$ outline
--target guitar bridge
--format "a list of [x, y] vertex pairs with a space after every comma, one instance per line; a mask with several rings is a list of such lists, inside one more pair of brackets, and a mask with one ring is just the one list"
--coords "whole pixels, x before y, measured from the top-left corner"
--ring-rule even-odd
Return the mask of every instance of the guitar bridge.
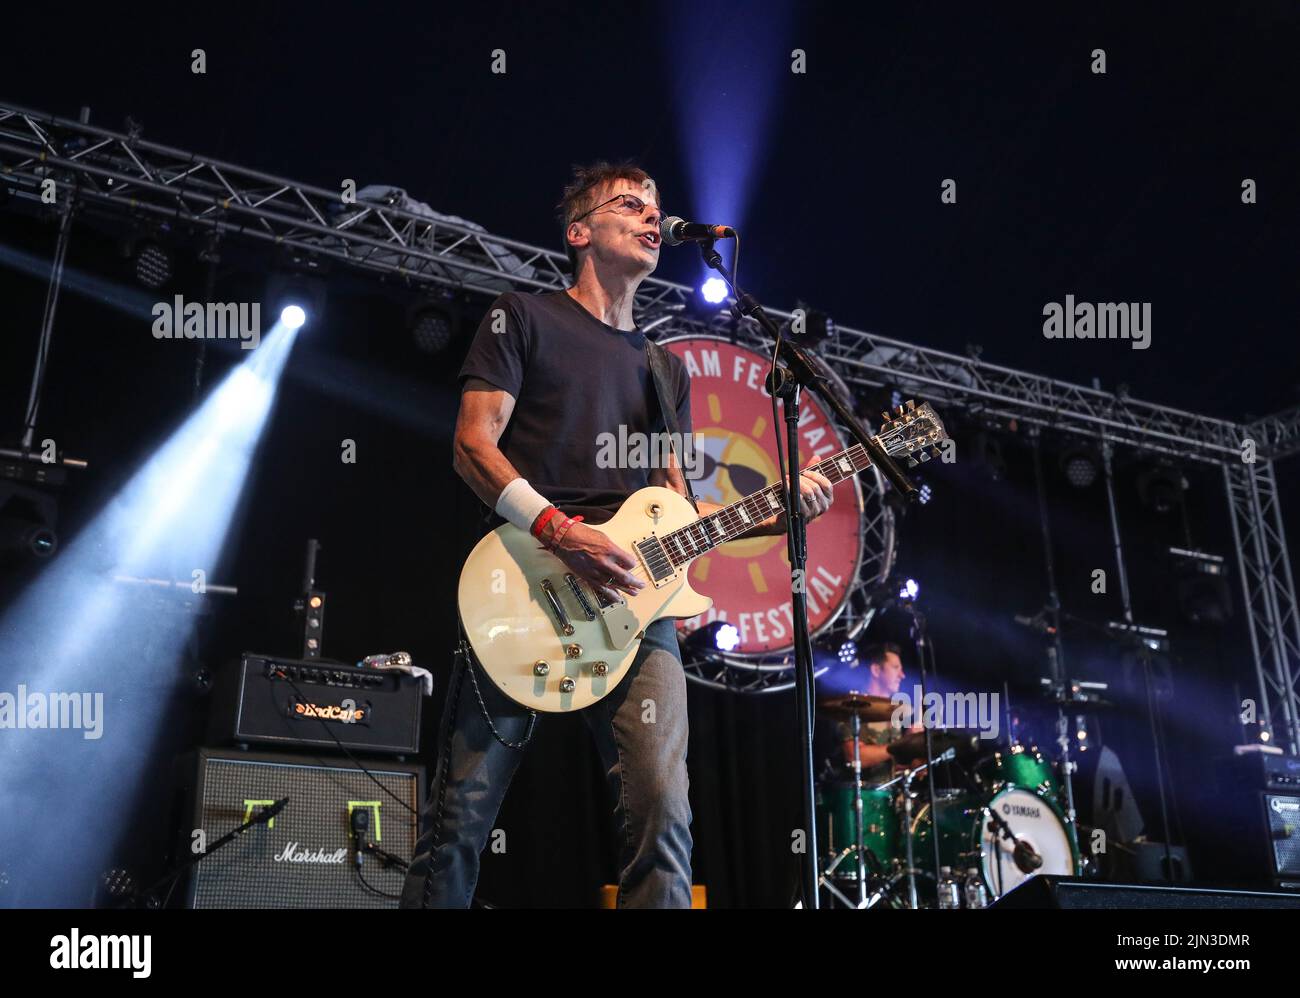
[[574, 574], [566, 573], [565, 580], [588, 621], [594, 621], [596, 617], [596, 612]]

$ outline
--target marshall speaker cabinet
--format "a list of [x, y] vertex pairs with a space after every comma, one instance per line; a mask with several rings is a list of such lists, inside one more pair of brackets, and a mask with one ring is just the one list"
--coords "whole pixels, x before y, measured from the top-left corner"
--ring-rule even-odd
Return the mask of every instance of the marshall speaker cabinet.
[[[180, 857], [188, 858], [198, 847], [209, 853], [189, 873], [185, 896], [186, 906], [198, 908], [396, 908], [405, 874], [404, 866], [413, 856], [425, 783], [423, 766], [386, 760], [362, 759], [370, 777], [347, 758], [318, 758], [227, 749], [201, 749], [181, 760], [179, 773], [190, 827], [181, 829]], [[274, 803], [288, 798], [286, 804], [270, 821], [253, 826], [217, 850], [216, 841]]]

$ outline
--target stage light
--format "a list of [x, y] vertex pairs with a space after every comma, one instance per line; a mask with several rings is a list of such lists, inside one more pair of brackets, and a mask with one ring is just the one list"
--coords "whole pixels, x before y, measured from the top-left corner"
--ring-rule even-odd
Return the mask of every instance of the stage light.
[[1227, 579], [1227, 566], [1223, 557], [1201, 551], [1171, 547], [1169, 553], [1176, 578], [1176, 588], [1179, 610], [1191, 623], [1221, 625], [1232, 617], [1233, 604]]
[[687, 648], [697, 654], [708, 655], [718, 652], [732, 652], [740, 645], [740, 634], [735, 625], [724, 620], [715, 620], [692, 631], [684, 642]]
[[857, 643], [851, 640], [844, 641], [838, 650], [838, 657], [841, 664], [850, 665], [858, 660], [858, 648]]
[[725, 281], [718, 277], [711, 277], [705, 281], [701, 287], [701, 293], [705, 300], [711, 304], [720, 304], [725, 300], [728, 294], [728, 289]]
[[260, 309], [269, 320], [273, 317], [276, 324], [294, 334], [310, 321], [312, 328], [318, 332], [323, 329], [327, 295], [326, 275], [317, 261], [296, 256], [283, 261], [269, 274]]
[[1137, 488], [1139, 496], [1144, 505], [1162, 515], [1182, 503], [1184, 494], [1190, 484], [1181, 470], [1168, 461], [1162, 459], [1150, 465], [1140, 472], [1137, 479]]
[[0, 558], [30, 558], [42, 561], [52, 556], [58, 548], [57, 535], [47, 525], [11, 517], [0, 518]]
[[155, 241], [141, 241], [136, 247], [134, 255], [135, 276], [140, 283], [151, 290], [160, 289], [171, 280], [173, 270], [172, 255]]
[[1092, 485], [1098, 477], [1100, 463], [1096, 452], [1090, 448], [1081, 447], [1067, 449], [1060, 457], [1060, 466], [1069, 483], [1076, 488], [1086, 488]]
[[733, 624], [725, 622], [720, 622], [714, 633], [714, 643], [719, 651], [730, 652], [740, 645], [740, 636], [738, 628]]
[[413, 338], [417, 347], [421, 352], [432, 355], [440, 353], [450, 344], [453, 333], [453, 326], [451, 320], [444, 312], [431, 308], [422, 308], [416, 312], [410, 323]]
[[919, 593], [919, 586], [914, 579], [908, 578], [902, 585], [899, 592], [899, 599], [908, 600], [915, 600]]

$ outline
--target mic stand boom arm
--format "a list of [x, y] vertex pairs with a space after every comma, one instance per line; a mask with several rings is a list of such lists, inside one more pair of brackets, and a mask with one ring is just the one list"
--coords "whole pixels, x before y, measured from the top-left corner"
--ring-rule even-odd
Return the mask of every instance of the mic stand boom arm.
[[814, 391], [867, 452], [872, 462], [908, 502], [918, 499], [918, 490], [898, 465], [863, 427], [856, 417], [831, 388], [825, 376], [816, 369], [805, 351], [782, 335], [781, 330], [752, 295], [735, 285], [733, 278], [711, 241], [699, 243], [705, 263], [723, 277], [736, 299], [736, 306], [742, 315], [755, 319], [779, 346], [779, 356], [798, 384]]

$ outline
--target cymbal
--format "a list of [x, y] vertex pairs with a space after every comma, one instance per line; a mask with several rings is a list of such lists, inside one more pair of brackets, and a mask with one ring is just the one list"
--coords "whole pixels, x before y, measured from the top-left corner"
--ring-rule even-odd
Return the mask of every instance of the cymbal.
[[818, 702], [819, 709], [829, 714], [850, 718], [855, 714], [864, 722], [888, 721], [893, 716], [896, 706], [889, 697], [863, 694], [855, 691], [844, 694], [821, 698]]
[[[979, 736], [977, 730], [945, 729], [931, 731], [933, 751], [936, 756], [941, 754], [949, 748], [955, 749], [957, 759], [972, 757], [977, 752]], [[887, 745], [888, 752], [896, 760], [903, 762], [916, 758], [925, 758], [926, 752], [925, 731], [909, 732]]]

